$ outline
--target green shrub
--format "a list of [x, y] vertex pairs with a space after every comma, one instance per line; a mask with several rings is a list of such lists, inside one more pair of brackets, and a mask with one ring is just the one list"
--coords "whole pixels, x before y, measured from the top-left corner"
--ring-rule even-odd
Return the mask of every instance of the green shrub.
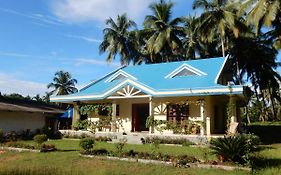
[[49, 144], [42, 144], [40, 148], [41, 153], [42, 152], [46, 152], [55, 151], [56, 149], [55, 145]]
[[39, 135], [35, 135], [33, 138], [33, 139], [37, 144], [41, 144], [47, 141], [48, 139], [47, 135], [43, 134]]
[[15, 131], [10, 131], [12, 132], [8, 132], [5, 137], [5, 140], [9, 142], [13, 142], [18, 140], [18, 136]]
[[212, 149], [213, 153], [217, 155], [220, 161], [227, 161], [236, 162], [242, 164], [249, 163], [252, 153], [253, 153], [257, 150], [259, 142], [259, 138], [256, 136], [249, 134], [237, 134], [239, 135], [229, 136], [225, 136], [222, 138], [218, 138], [211, 140], [210, 145], [211, 150]]
[[20, 148], [31, 149], [35, 149], [35, 146], [23, 143], [17, 142], [9, 142], [4, 145], [8, 147]]
[[4, 132], [3, 133], [2, 129], [0, 129], [0, 143], [3, 143], [5, 141]]
[[179, 138], [163, 137], [146, 137], [145, 139], [141, 138], [142, 143], [154, 143], [156, 142], [160, 144], [177, 144], [185, 146], [194, 145], [194, 143], [187, 139], [183, 138]]
[[93, 148], [95, 141], [93, 138], [83, 138], [85, 139], [81, 139], [79, 144], [82, 149], [86, 151], [89, 151]]
[[115, 147], [116, 145], [117, 152], [120, 156], [123, 152], [123, 150], [127, 142], [127, 138], [124, 137], [124, 138], [119, 139], [119, 141], [120, 142], [116, 143]]

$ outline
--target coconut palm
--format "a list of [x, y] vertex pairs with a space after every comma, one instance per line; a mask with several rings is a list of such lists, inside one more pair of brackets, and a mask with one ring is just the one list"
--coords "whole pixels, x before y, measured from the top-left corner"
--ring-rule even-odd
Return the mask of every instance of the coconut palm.
[[200, 38], [198, 35], [199, 23], [199, 19], [194, 16], [188, 16], [188, 17], [184, 19], [184, 32], [186, 36], [182, 39], [184, 49], [185, 51], [185, 55], [187, 59], [195, 59], [196, 57], [196, 53], [199, 49], [200, 51]]
[[47, 85], [47, 88], [53, 88], [55, 89], [50, 92], [52, 94], [61, 95], [65, 95], [74, 93], [78, 91], [78, 90], [75, 86], [75, 85], [77, 82], [77, 80], [72, 78], [71, 74], [69, 72], [59, 71], [55, 73], [55, 77], [53, 78], [53, 82]]
[[243, 5], [240, 11], [240, 13], [247, 13], [247, 20], [249, 24], [253, 24], [256, 28], [256, 35], [260, 34], [261, 30], [261, 27], [265, 25], [266, 27], [273, 29], [266, 34], [270, 35], [274, 42], [274, 46], [276, 49], [280, 49], [281, 47], [281, 4], [280, 0], [247, 0]]
[[101, 53], [107, 52], [107, 62], [111, 62], [118, 55], [120, 56], [121, 62], [122, 65], [127, 64], [132, 60], [134, 50], [132, 49], [133, 43], [132, 45], [133, 41], [130, 38], [130, 30], [132, 27], [136, 27], [136, 23], [128, 18], [126, 14], [121, 14], [123, 15], [118, 15], [117, 18], [116, 22], [111, 18], [107, 19], [105, 23], [109, 26], [103, 30], [103, 34], [104, 34], [103, 40], [99, 47], [100, 54]]
[[178, 60], [180, 55], [179, 53], [182, 49], [182, 44], [181, 40], [179, 36], [184, 36], [183, 28], [178, 25], [182, 22], [182, 18], [178, 18], [172, 19], [172, 8], [174, 4], [172, 2], [168, 2], [161, 0], [157, 3], [153, 3], [148, 7], [152, 10], [152, 15], [146, 15], [144, 22], [144, 31], [141, 32], [145, 35], [143, 37], [146, 39], [145, 44], [145, 49], [150, 58], [150, 62], [164, 62]]
[[240, 36], [239, 35], [239, 29], [237, 25], [235, 24], [239, 22], [235, 12], [238, 5], [238, 2], [235, 3], [231, 1], [225, 0], [195, 0], [193, 4], [193, 8], [195, 9], [199, 8], [204, 10], [200, 17], [201, 18], [200, 33], [201, 36], [204, 40], [211, 41], [217, 36], [215, 35], [219, 35], [221, 42], [222, 54], [225, 58], [225, 53], [226, 45], [228, 38], [228, 34], [229, 36], [231, 32], [236, 37]]
[[36, 94], [33, 98], [32, 96], [32, 100], [34, 100], [38, 102], [42, 102], [43, 101], [41, 97], [40, 98], [40, 94]]

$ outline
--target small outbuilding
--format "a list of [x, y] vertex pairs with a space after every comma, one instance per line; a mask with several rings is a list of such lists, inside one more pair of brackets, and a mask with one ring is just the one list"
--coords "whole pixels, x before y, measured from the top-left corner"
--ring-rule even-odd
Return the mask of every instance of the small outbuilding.
[[13, 131], [18, 132], [27, 131], [33, 132], [37, 131], [42, 130], [43, 127], [47, 127], [52, 129], [53, 131], [57, 130], [58, 117], [65, 112], [61, 109], [55, 106], [49, 105], [42, 103], [34, 101], [28, 100], [12, 99], [5, 97], [0, 97], [0, 128], [5, 132], [9, 132]]

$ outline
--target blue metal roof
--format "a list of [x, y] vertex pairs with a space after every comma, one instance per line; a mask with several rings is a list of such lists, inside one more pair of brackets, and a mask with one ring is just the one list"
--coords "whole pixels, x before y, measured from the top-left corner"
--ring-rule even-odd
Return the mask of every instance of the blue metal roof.
[[[227, 58], [220, 57], [216, 58], [205, 59], [185, 61], [154, 64], [146, 64], [135, 66], [130, 66], [122, 67], [109, 74], [97, 81], [91, 84], [80, 90], [80, 92], [70, 95], [64, 97], [73, 98], [78, 97], [75, 99], [84, 100], [83, 96], [95, 96], [91, 100], [99, 99], [103, 99], [107, 97], [117, 91], [108, 92], [121, 84], [123, 85], [119, 89], [123, 87], [128, 84], [132, 85], [141, 90], [147, 94], [153, 96], [174, 96], [168, 93], [160, 93], [163, 92], [173, 92], [185, 90], [195, 91], [198, 90], [219, 89], [228, 88], [228, 86], [217, 84], [216, 80], [222, 69]], [[178, 76], [171, 78], [167, 78], [167, 76], [179, 68], [184, 65], [187, 65], [202, 73], [200, 75], [196, 75]], [[118, 73], [129, 75], [126, 79], [120, 79], [113, 81], [107, 81]], [[57, 100], [51, 98], [52, 101], [68, 101], [61, 98]], [[190, 93], [193, 95], [203, 95], [206, 93]], [[223, 91], [219, 92], [219, 91], [212, 94], [223, 94]], [[191, 95], [187, 94], [183, 93], [180, 95], [186, 96]], [[126, 83], [123, 82], [129, 79], [131, 81]], [[234, 87], [238, 87], [242, 88], [242, 86], [232, 86]], [[234, 92], [241, 94], [243, 90], [240, 92]]]

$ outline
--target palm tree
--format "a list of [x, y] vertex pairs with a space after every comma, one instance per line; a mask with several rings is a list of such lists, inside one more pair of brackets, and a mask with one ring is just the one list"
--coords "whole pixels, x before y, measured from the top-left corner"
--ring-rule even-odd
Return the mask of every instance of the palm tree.
[[180, 56], [179, 52], [182, 50], [182, 44], [181, 40], [179, 36], [184, 36], [183, 28], [178, 25], [182, 22], [182, 18], [171, 19], [172, 9], [174, 4], [171, 2], [166, 2], [162, 0], [158, 3], [154, 3], [150, 4], [149, 8], [150, 8], [153, 14], [145, 16], [144, 25], [144, 30], [140, 32], [142, 32], [145, 39], [145, 49], [150, 58], [149, 62], [164, 62], [178, 60]]
[[60, 95], [65, 95], [74, 93], [78, 91], [78, 90], [75, 86], [75, 85], [77, 82], [77, 80], [72, 78], [71, 74], [69, 72], [59, 71], [55, 73], [55, 77], [53, 78], [53, 82], [47, 85], [47, 88], [54, 88], [54, 90], [49, 93], [53, 94]]
[[182, 41], [185, 52], [185, 57], [188, 59], [195, 59], [197, 50], [200, 50], [200, 38], [198, 35], [199, 23], [199, 19], [194, 16], [188, 16], [188, 17], [184, 19], [184, 32], [186, 36], [184, 37]]
[[107, 58], [107, 62], [111, 62], [118, 54], [120, 57], [122, 66], [123, 64], [127, 65], [132, 60], [134, 55], [132, 47], [133, 46], [133, 42], [130, 38], [130, 28], [135, 27], [136, 27], [136, 23], [128, 18], [126, 14], [122, 14], [117, 16], [117, 20], [116, 22], [111, 18], [107, 19], [105, 23], [109, 26], [103, 30], [103, 34], [104, 34], [103, 40], [99, 47], [100, 54], [101, 53], [107, 52], [108, 54]]
[[37, 101], [38, 102], [42, 102], [43, 101], [39, 94], [37, 94], [31, 99]]
[[253, 24], [256, 28], [256, 34], [259, 35], [261, 31], [262, 26], [268, 26], [266, 27], [271, 28], [273, 29], [266, 34], [272, 37], [271, 38], [274, 42], [274, 46], [277, 50], [281, 48], [281, 4], [280, 0], [247, 0], [243, 5], [240, 11], [240, 13], [247, 13], [247, 20], [249, 24]]
[[195, 9], [200, 8], [204, 10], [200, 17], [201, 18], [200, 33], [201, 36], [204, 40], [211, 41], [215, 38], [217, 34], [219, 35], [221, 42], [222, 53], [223, 57], [225, 57], [225, 53], [226, 45], [228, 38], [228, 34], [229, 36], [231, 32], [236, 37], [240, 36], [239, 35], [239, 30], [236, 24], [237, 23], [239, 22], [235, 12], [238, 5], [238, 2], [235, 3], [231, 1], [225, 0], [195, 0], [193, 4], [193, 8]]

